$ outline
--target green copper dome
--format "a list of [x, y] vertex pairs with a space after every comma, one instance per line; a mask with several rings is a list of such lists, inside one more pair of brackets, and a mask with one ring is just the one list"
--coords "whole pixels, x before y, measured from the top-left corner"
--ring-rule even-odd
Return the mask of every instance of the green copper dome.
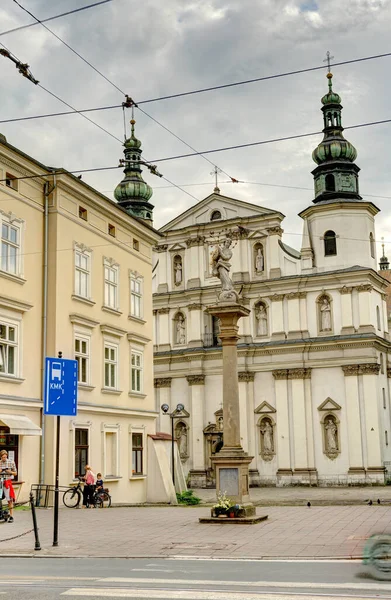
[[146, 218], [151, 218], [151, 205], [146, 206], [153, 193], [153, 189], [142, 179], [141, 158], [141, 141], [136, 138], [134, 134], [134, 128], [135, 122], [133, 118], [131, 121], [131, 136], [124, 142], [125, 166], [124, 172], [126, 177], [115, 187], [114, 195], [119, 204], [134, 215], [143, 217], [144, 212], [144, 208], [146, 208]]
[[329, 161], [341, 160], [344, 161], [354, 162], [357, 157], [357, 152], [354, 146], [344, 138], [341, 120], [342, 105], [340, 96], [332, 90], [332, 73], [327, 73], [329, 92], [323, 97], [321, 101], [323, 105], [322, 110], [324, 117], [324, 130], [323, 128], [324, 137], [322, 141], [315, 149], [312, 154], [313, 160], [319, 165]]

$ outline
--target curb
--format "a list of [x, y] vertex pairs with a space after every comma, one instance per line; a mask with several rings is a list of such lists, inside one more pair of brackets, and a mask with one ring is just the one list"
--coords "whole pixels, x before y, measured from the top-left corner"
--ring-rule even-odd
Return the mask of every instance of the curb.
[[156, 555], [128, 555], [124, 556], [92, 555], [73, 555], [45, 554], [30, 552], [25, 554], [9, 553], [0, 553], [0, 558], [25, 558], [32, 559], [36, 558], [45, 559], [84, 559], [88, 560], [101, 559], [120, 559], [125, 560], [148, 559], [177, 560], [187, 561], [188, 560], [211, 561], [233, 561], [237, 562], [244, 561], [272, 561], [280, 562], [293, 561], [307, 562], [348, 561], [362, 561], [364, 557], [356, 555], [322, 557], [306, 556], [294, 556], [290, 557], [284, 556], [266, 556], [256, 557], [252, 556], [244, 557], [238, 557], [194, 556], [172, 555], [168, 556]]

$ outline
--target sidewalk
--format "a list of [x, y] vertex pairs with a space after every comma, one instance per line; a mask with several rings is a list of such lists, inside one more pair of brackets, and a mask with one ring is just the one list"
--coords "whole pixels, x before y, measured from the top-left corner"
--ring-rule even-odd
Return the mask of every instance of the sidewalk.
[[[16, 511], [14, 524], [0, 524], [0, 555], [91, 557], [166, 557], [241, 558], [361, 558], [364, 542], [372, 533], [391, 532], [391, 489], [379, 488], [325, 489], [291, 488], [280, 490], [265, 488], [252, 493], [253, 502], [271, 502], [276, 497], [279, 503], [289, 501], [300, 502], [301, 506], [257, 506], [257, 514], [269, 514], [268, 520], [256, 525], [199, 524], [198, 517], [210, 515], [210, 509], [204, 505], [193, 507], [127, 507], [85, 510], [60, 508], [59, 546], [53, 549], [53, 509], [37, 509], [37, 515], [42, 551], [34, 552], [34, 533], [23, 534], [33, 527], [30, 511]], [[206, 499], [214, 500], [214, 490], [196, 490]], [[337, 502], [356, 502], [355, 506], [336, 506]], [[382, 501], [389, 500], [389, 505], [376, 505], [378, 496]], [[365, 501], [371, 497], [375, 503], [369, 507]], [[333, 506], [316, 506], [326, 501]], [[308, 498], [313, 506], [306, 507]], [[6, 540], [18, 535], [17, 539]]]

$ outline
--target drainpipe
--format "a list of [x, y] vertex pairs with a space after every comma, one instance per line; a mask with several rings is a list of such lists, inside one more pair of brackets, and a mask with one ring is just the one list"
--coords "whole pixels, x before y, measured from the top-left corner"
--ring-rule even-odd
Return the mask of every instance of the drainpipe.
[[55, 189], [50, 187], [48, 180], [44, 185], [44, 213], [43, 268], [43, 297], [42, 320], [42, 374], [41, 395], [42, 399], [41, 420], [41, 427], [42, 433], [40, 451], [40, 483], [44, 483], [45, 469], [45, 416], [43, 411], [44, 403], [45, 379], [45, 362], [47, 350], [47, 324], [48, 302], [48, 222], [49, 194]]

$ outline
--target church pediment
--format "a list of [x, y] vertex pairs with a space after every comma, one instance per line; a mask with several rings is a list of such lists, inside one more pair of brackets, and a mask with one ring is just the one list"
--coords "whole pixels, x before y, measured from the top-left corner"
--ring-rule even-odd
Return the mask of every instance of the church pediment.
[[175, 410], [175, 418], [178, 419], [182, 418], [186, 418], [190, 417], [190, 414], [184, 407], [181, 411]]
[[184, 244], [177, 243], [175, 244], [169, 248], [169, 251], [172, 252], [178, 252], [186, 250], [186, 245]]
[[341, 406], [339, 405], [333, 400], [329, 397], [318, 407], [319, 412], [320, 411], [336, 411], [341, 410]]
[[253, 231], [249, 234], [248, 239], [258, 239], [267, 237], [267, 232], [264, 230], [257, 230]]
[[254, 411], [255, 414], [267, 414], [276, 413], [276, 409], [270, 405], [267, 401], [263, 401]]

